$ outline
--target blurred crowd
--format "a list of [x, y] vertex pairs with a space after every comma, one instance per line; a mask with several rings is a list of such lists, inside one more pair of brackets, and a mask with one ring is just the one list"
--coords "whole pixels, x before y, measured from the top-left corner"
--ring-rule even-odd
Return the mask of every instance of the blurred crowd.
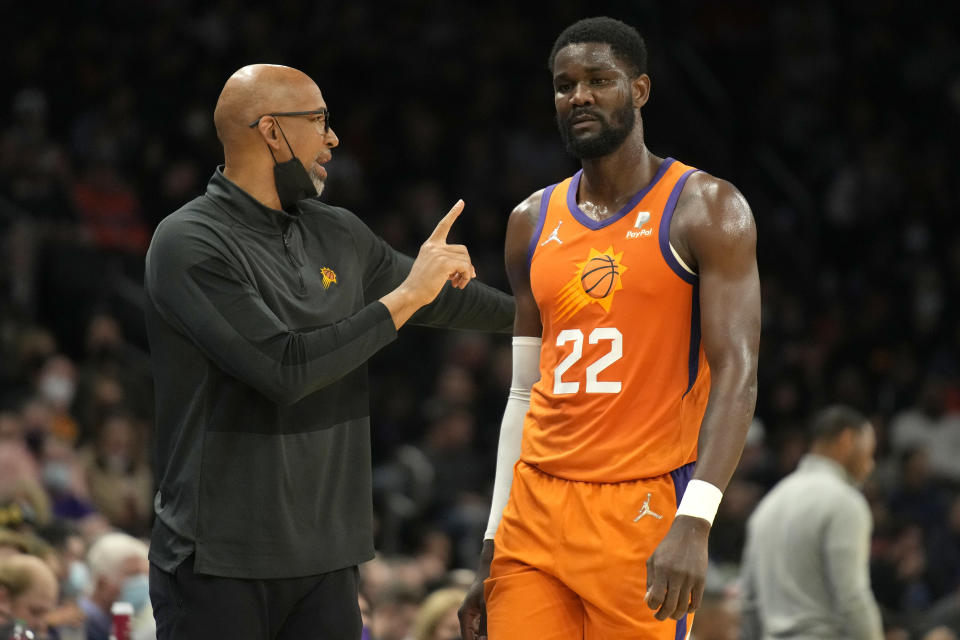
[[[99, 565], [91, 546], [113, 531], [144, 541], [152, 523], [152, 383], [140, 303], [144, 252], [157, 221], [200, 192], [222, 156], [212, 126], [212, 107], [227, 75], [250, 61], [291, 64], [313, 75], [325, 94], [339, 139], [323, 199], [352, 210], [398, 249], [411, 253], [457, 197], [468, 203], [453, 238], [468, 243], [480, 279], [508, 291], [501, 257], [506, 218], [517, 201], [575, 171], [557, 136], [545, 57], [562, 27], [597, 10], [596, 4], [571, 0], [542, 13], [511, 2], [465, 6], [411, 0], [382, 13], [373, 3], [308, 3], [299, 0], [251, 9], [231, 0], [195, 5], [184, 0], [132, 3], [105, 0], [72, 2], [44, 15], [17, 11], [0, 22], [0, 45], [8, 70], [0, 94], [0, 482], [0, 556], [40, 557], [59, 585], [43, 615], [66, 639], [111, 598], [135, 586], [137, 571]], [[693, 628], [695, 640], [725, 640], [737, 636], [737, 573], [747, 517], [763, 494], [794, 467], [807, 446], [805, 427], [810, 413], [829, 402], [845, 402], [869, 414], [879, 434], [878, 469], [865, 488], [876, 521], [870, 572], [890, 640], [957, 640], [960, 625], [960, 233], [953, 216], [960, 208], [960, 44], [951, 26], [960, 23], [957, 5], [941, 5], [936, 15], [893, 0], [761, 4], [736, 0], [722, 3], [610, 2], [603, 11], [637, 25], [649, 43], [653, 92], [643, 117], [649, 147], [732, 181], [745, 194], [757, 217], [763, 308], [759, 403], [744, 455], [712, 531], [708, 599]], [[454, 613], [475, 562], [487, 516], [499, 422], [510, 378], [509, 338], [408, 329], [370, 363], [378, 558], [361, 568], [365, 625], [374, 640], [458, 638]], [[0, 593], [10, 568], [0, 557]]]

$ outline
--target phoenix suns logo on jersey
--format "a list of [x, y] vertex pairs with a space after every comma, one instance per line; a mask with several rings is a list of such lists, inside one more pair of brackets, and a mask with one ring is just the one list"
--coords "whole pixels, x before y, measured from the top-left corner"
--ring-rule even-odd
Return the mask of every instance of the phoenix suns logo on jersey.
[[337, 277], [334, 271], [329, 268], [325, 267], [320, 270], [322, 277], [322, 282], [324, 289], [328, 289], [331, 284], [337, 284]]
[[576, 273], [559, 292], [558, 320], [563, 320], [571, 317], [589, 304], [594, 303], [599, 304], [605, 311], [609, 311], [612, 305], [615, 292], [623, 288], [621, 280], [621, 276], [628, 268], [620, 262], [623, 252], [615, 254], [612, 245], [606, 251], [602, 252], [592, 248], [584, 261], [576, 264]]

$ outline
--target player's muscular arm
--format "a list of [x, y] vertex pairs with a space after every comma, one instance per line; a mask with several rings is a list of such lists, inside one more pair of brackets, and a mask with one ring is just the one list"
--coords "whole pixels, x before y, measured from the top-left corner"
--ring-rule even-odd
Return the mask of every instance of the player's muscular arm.
[[539, 310], [534, 299], [530, 282], [529, 261], [528, 253], [532, 236], [537, 224], [543, 191], [539, 191], [530, 196], [515, 208], [508, 221], [505, 246], [505, 259], [507, 275], [517, 304], [513, 335], [539, 337], [543, 333]]
[[[531, 290], [528, 253], [533, 233], [537, 225], [543, 191], [538, 191], [519, 204], [512, 213], [508, 222], [505, 246], [505, 266], [516, 304], [514, 335], [538, 338], [543, 334], [540, 314]], [[490, 566], [494, 553], [494, 540], [489, 536], [483, 543], [475, 579], [459, 611], [462, 637], [468, 640], [480, 640], [486, 637], [483, 581], [489, 576]], [[492, 510], [501, 510], [506, 502], [502, 498], [508, 494], [516, 453], [506, 456], [514, 459], [505, 459], [504, 451], [518, 452], [522, 425], [512, 424], [517, 418], [511, 414], [510, 399], [501, 428], [501, 441], [498, 450], [497, 472]], [[517, 361], [514, 365], [514, 380], [517, 380]]]
[[[709, 483], [721, 491], [725, 489], [739, 460], [755, 405], [757, 389], [757, 362], [760, 328], [760, 289], [756, 258], [756, 229], [752, 214], [744, 198], [731, 184], [700, 173], [691, 176], [678, 203], [671, 229], [671, 241], [683, 260], [699, 274], [702, 341], [711, 372], [711, 391], [699, 434], [698, 459], [693, 478]], [[658, 619], [679, 618], [698, 607], [702, 596], [707, 564], [707, 539], [711, 523], [704, 519], [680, 514], [648, 562], [648, 606], [656, 610]]]
[[[711, 371], [711, 392], [699, 435], [698, 458], [694, 477], [724, 490], [737, 466], [755, 406], [757, 391], [757, 366], [760, 332], [760, 288], [756, 257], [756, 228], [752, 213], [743, 196], [730, 183], [699, 173], [688, 180], [701, 195], [701, 205], [686, 208], [690, 215], [680, 222], [684, 248], [688, 251], [700, 276], [701, 323], [703, 346]], [[695, 193], [689, 193], [692, 206]]]

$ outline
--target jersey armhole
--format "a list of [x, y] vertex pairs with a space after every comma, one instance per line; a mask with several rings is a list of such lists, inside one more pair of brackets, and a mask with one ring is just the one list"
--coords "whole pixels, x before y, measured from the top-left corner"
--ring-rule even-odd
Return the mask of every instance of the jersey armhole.
[[542, 233], [550, 200], [557, 185], [557, 183], [546, 188], [542, 194], [537, 223], [531, 236], [530, 243], [528, 250], [528, 270], [531, 264], [533, 256], [538, 245], [539, 239]]
[[673, 256], [679, 265], [690, 274], [695, 277], [698, 275], [697, 273], [688, 266], [671, 243], [668, 243], [671, 252]]
[[682, 174], [673, 188], [665, 206], [660, 223], [658, 237], [661, 254], [666, 263], [676, 275], [689, 284], [697, 284], [698, 276], [683, 262], [670, 242], [670, 226], [677, 202], [688, 177], [698, 170], [691, 168]]

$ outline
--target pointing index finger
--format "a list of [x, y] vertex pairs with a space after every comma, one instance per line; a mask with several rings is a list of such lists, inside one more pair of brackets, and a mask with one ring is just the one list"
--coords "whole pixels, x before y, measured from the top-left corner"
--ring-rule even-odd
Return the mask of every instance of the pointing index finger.
[[461, 198], [441, 220], [431, 234], [429, 239], [445, 242], [451, 227], [464, 208], [464, 203]]

